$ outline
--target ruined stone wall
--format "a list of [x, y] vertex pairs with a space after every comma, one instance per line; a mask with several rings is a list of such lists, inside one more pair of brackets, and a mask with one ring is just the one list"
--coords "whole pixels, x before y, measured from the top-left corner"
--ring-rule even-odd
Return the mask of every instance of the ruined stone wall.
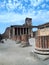
[[29, 26], [32, 26], [32, 18], [26, 18], [25, 20], [25, 24]]
[[2, 34], [3, 38], [9, 38], [9, 34], [10, 28], [11, 27], [6, 28], [5, 32]]
[[49, 48], [49, 28], [42, 28], [44, 29], [40, 29], [36, 32], [38, 32], [36, 39], [36, 47], [39, 48]]
[[36, 48], [49, 48], [49, 36], [39, 36], [37, 37], [36, 38]]
[[49, 28], [42, 28], [44, 29], [39, 29], [38, 32], [38, 36], [48, 36], [49, 34]]

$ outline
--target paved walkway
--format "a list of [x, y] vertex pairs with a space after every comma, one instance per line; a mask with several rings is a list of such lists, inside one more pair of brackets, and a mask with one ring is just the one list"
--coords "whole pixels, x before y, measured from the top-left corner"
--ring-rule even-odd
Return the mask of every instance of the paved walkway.
[[0, 42], [0, 65], [49, 65], [47, 64], [43, 61], [36, 58], [30, 55], [31, 49], [31, 45], [30, 47], [26, 47], [22, 48], [21, 49], [20, 44], [16, 44], [16, 42], [8, 39], [6, 42], [4, 39], [4, 44], [1, 44]]

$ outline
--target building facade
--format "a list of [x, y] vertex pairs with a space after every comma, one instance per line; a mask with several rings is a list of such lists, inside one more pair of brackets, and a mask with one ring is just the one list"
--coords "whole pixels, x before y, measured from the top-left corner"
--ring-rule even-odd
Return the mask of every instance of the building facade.
[[39, 25], [38, 28], [37, 34], [38, 33], [36, 37], [36, 41], [35, 48], [37, 53], [44, 54], [49, 54], [48, 50], [49, 52], [49, 23], [45, 23], [47, 24]]
[[[19, 42], [23, 43], [21, 44], [24, 45], [24, 46], [29, 44], [28, 39], [35, 36], [35, 42], [36, 40], [35, 46], [35, 50], [37, 50], [37, 52], [40, 51], [48, 51], [49, 49], [49, 23], [44, 24], [37, 26], [32, 26], [32, 18], [26, 18], [25, 21], [26, 22], [22, 25], [12, 25], [6, 29], [5, 33], [3, 35], [4, 38], [9, 38], [18, 42]], [[32, 28], [38, 28], [38, 30], [37, 31], [33, 33]], [[34, 34], [34, 35], [33, 36], [33, 34]]]
[[32, 23], [32, 19], [30, 18], [26, 18], [25, 20], [25, 24], [21, 25], [14, 25], [10, 27], [10, 32], [8, 33], [10, 33], [9, 37], [11, 38], [15, 38], [15, 36], [20, 36], [25, 34], [29, 36], [30, 38], [31, 36], [32, 29], [29, 27], [32, 26], [31, 21]]
[[[32, 26], [32, 18], [27, 18], [25, 19], [25, 23], [23, 25], [12, 25], [10, 26], [9, 34], [8, 33], [10, 39], [17, 41], [17, 42], [21, 42], [23, 46], [25, 44], [25, 45], [28, 45], [30, 43], [28, 41], [29, 38], [33, 37], [32, 28], [31, 27]], [[23, 43], [25, 43], [23, 44]]]

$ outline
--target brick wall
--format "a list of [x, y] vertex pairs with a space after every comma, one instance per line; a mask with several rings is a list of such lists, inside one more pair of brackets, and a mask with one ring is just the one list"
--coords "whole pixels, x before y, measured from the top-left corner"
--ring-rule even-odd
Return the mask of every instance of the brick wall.
[[49, 36], [39, 36], [37, 37], [36, 38], [36, 48], [49, 48]]
[[9, 38], [9, 35], [10, 27], [7, 27], [4, 33], [2, 34], [3, 38]]
[[38, 32], [38, 36], [45, 36], [49, 35], [49, 28], [45, 28], [43, 29], [39, 29]]

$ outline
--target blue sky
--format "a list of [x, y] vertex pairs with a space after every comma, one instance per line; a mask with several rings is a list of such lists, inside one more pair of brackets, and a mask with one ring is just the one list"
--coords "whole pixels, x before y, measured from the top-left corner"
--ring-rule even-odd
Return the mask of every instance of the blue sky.
[[33, 25], [37, 25], [49, 22], [49, 0], [0, 0], [0, 33], [3, 33], [5, 31], [6, 27], [9, 27], [11, 25], [23, 24], [25, 22], [25, 18], [28, 17], [32, 18], [32, 23]]

